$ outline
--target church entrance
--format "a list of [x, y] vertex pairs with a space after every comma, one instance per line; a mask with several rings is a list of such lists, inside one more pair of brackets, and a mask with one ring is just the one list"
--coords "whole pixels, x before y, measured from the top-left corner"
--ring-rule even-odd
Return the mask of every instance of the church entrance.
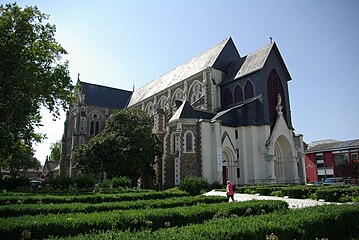
[[237, 182], [237, 172], [238, 164], [235, 160], [235, 156], [233, 151], [230, 149], [226, 148], [222, 153], [223, 163], [222, 170], [222, 174], [223, 184], [226, 185], [227, 181], [231, 181], [232, 183]]
[[278, 183], [282, 183], [291, 182], [293, 179], [295, 175], [293, 171], [293, 166], [292, 168], [293, 163], [292, 158], [293, 154], [291, 148], [291, 146], [287, 139], [283, 136], [280, 136], [277, 140], [275, 146], [274, 152], [275, 156], [275, 160], [274, 165], [275, 174]]

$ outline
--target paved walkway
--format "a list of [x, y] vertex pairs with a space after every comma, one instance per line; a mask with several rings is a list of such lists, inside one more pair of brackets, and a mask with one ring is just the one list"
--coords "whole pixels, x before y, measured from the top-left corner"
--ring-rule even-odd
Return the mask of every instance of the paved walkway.
[[[280, 200], [288, 202], [289, 208], [301, 208], [320, 205], [327, 204], [333, 204], [332, 202], [316, 201], [317, 200], [307, 199], [297, 199], [285, 197], [266, 196], [247, 194], [235, 193], [234, 197], [235, 201], [240, 201], [261, 200]], [[206, 193], [203, 195], [210, 196], [226, 196], [226, 193], [221, 191], [212, 190], [212, 191]], [[336, 204], [341, 204], [339, 203], [333, 203]]]

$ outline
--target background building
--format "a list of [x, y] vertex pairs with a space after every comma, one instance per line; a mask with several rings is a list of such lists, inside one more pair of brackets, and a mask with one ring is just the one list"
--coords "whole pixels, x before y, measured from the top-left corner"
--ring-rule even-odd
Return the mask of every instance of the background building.
[[[305, 182], [305, 174], [303, 140], [301, 135], [296, 135], [293, 130], [289, 100], [288, 83], [291, 77], [274, 42], [246, 56], [240, 56], [231, 38], [223, 41], [132, 93], [127, 91], [113, 89], [113, 94], [119, 94], [119, 99], [114, 99], [110, 102], [120, 104], [112, 108], [136, 107], [143, 109], [153, 118], [153, 130], [162, 140], [161, 146], [163, 154], [160, 159], [157, 159], [155, 184], [160, 187], [172, 187], [179, 184], [182, 179], [189, 176], [203, 176], [210, 182], [224, 183], [228, 180], [241, 184], [276, 183], [296, 183]], [[76, 145], [85, 143], [102, 128], [110, 112], [103, 103], [110, 100], [101, 102], [96, 89], [107, 87], [80, 82], [81, 89], [78, 93], [78, 104], [72, 107], [68, 115], [65, 129], [61, 167], [70, 175], [76, 164], [72, 151]], [[92, 92], [87, 88], [91, 87]]]
[[320, 181], [325, 179], [329, 177], [342, 177], [348, 179], [358, 179], [359, 171], [359, 160], [358, 156], [359, 152], [359, 139], [353, 139], [355, 140], [341, 141], [330, 140], [326, 140], [319, 142], [315, 142], [314, 145], [310, 145], [308, 149], [305, 152], [305, 160], [307, 181]]

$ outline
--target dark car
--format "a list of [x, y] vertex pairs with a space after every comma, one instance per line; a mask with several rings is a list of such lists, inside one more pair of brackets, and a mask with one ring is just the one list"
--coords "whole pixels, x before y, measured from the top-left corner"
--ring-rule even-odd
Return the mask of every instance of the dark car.
[[322, 181], [311, 181], [307, 183], [307, 186], [321, 186], [322, 185]]

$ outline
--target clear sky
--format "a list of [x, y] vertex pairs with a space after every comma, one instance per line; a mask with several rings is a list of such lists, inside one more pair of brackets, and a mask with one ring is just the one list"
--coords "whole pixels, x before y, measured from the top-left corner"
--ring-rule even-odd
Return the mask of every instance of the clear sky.
[[[232, 37], [242, 57], [268, 44], [271, 36], [276, 43], [292, 77], [289, 86], [292, 119], [295, 132], [303, 134], [306, 143], [326, 139], [347, 140], [359, 138], [359, 113], [358, 108], [359, 76], [357, 71], [359, 67], [359, 0], [303, 0], [299, 1], [277, 0], [253, 0], [249, 1], [241, 0], [180, 0], [174, 1], [164, 0], [78, 1], [45, 1], [21, 0], [16, 2], [21, 6], [37, 5], [41, 11], [50, 15], [50, 22], [57, 26], [56, 40], [70, 53], [66, 57], [70, 62], [70, 74], [75, 83], [78, 72], [82, 81], [124, 89], [131, 90], [134, 82], [137, 89], [157, 78], [228, 37]], [[36, 155], [40, 161], [44, 162], [51, 143], [62, 138], [64, 117], [55, 123], [44, 111], [44, 127], [38, 131], [48, 134], [48, 139], [38, 146]], [[9, 2], [0, 0], [1, 4]]]

